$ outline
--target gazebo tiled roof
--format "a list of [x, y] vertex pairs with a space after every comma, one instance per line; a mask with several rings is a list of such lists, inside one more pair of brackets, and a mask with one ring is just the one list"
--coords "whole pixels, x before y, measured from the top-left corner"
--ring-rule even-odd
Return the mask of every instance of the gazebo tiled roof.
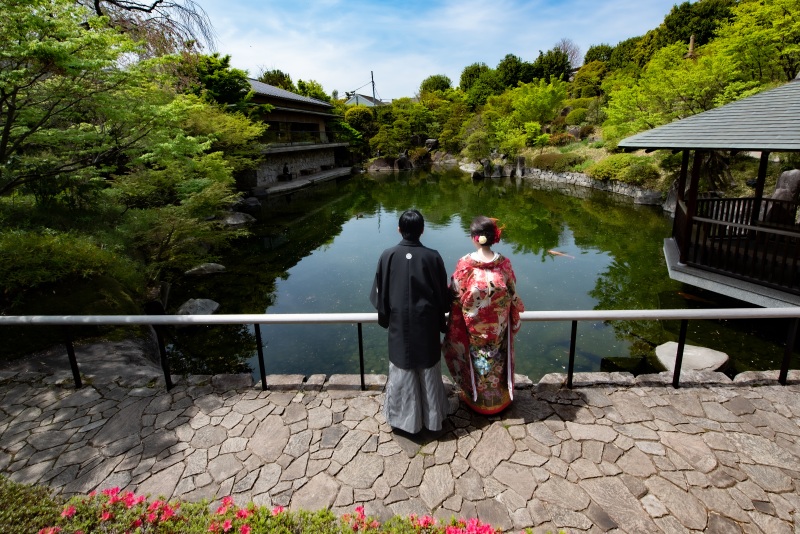
[[631, 136], [621, 141], [618, 146], [627, 150], [650, 149], [667, 149], [671, 150], [700, 149], [776, 152], [800, 151], [800, 77], [781, 86], [678, 121]]

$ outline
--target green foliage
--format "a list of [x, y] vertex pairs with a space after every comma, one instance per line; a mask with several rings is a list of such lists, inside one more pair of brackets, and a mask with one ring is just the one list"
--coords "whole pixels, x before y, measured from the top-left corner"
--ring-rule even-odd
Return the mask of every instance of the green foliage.
[[566, 124], [571, 125], [579, 125], [585, 122], [588, 114], [588, 110], [583, 108], [576, 108], [569, 112], [565, 118]]
[[659, 50], [648, 64], [639, 79], [614, 79], [620, 86], [609, 92], [609, 101], [606, 111], [608, 117], [603, 126], [607, 138], [617, 140], [637, 132], [656, 127], [710, 109], [753, 93], [754, 83], [743, 81], [728, 56], [719, 52], [718, 47], [713, 43], [696, 50], [696, 59], [689, 61], [684, 59], [687, 49], [686, 45], [674, 44]]
[[524, 62], [518, 57], [512, 54], [508, 54], [497, 64], [496, 71], [501, 82], [505, 87], [510, 88], [516, 87], [520, 83], [530, 83], [533, 78], [533, 66], [529, 63]]
[[644, 64], [640, 56], [639, 46], [644, 37], [639, 36], [630, 38], [620, 42], [615, 46], [607, 63], [609, 69], [614, 70], [623, 69], [631, 65], [637, 67], [642, 67]]
[[504, 87], [496, 71], [492, 69], [487, 69], [480, 74], [467, 91], [466, 102], [474, 109], [485, 104], [491, 96], [502, 94]]
[[658, 179], [660, 175], [651, 158], [644, 156], [638, 156], [631, 154], [624, 153], [622, 154], [613, 154], [589, 167], [585, 173], [594, 179], [605, 181], [616, 181], [628, 183], [636, 185], [640, 185], [646, 182]]
[[420, 94], [427, 92], [438, 91], [446, 91], [452, 87], [452, 81], [445, 75], [437, 74], [439, 75], [433, 75], [428, 77], [421, 82], [419, 90]]
[[258, 81], [292, 92], [298, 92], [289, 74], [277, 69], [271, 69], [269, 70], [265, 70], [257, 77]]
[[476, 62], [464, 68], [461, 74], [460, 79], [459, 86], [462, 91], [466, 93], [479, 78], [483, 73], [490, 70], [486, 64], [482, 62]]
[[534, 157], [531, 162], [531, 166], [537, 168], [554, 172], [565, 172], [573, 170], [577, 166], [584, 162], [585, 158], [575, 153], [566, 153], [551, 152], [540, 154]]
[[746, 78], [760, 82], [790, 81], [794, 79], [800, 70], [800, 0], [741, 0], [732, 10], [734, 17], [731, 22], [722, 26], [718, 32], [718, 42], [726, 54], [732, 58], [737, 69], [741, 71]]
[[49, 489], [43, 486], [29, 486], [16, 483], [0, 474], [0, 500], [3, 504], [0, 508], [0, 532], [37, 532], [42, 529], [57, 522], [63, 501], [59, 498], [52, 497]]
[[604, 43], [602, 44], [590, 46], [584, 57], [584, 66], [594, 61], [607, 62], [611, 59], [614, 47]]
[[331, 98], [324, 90], [321, 84], [313, 80], [305, 81], [301, 79], [298, 79], [297, 84], [297, 94], [330, 103], [331, 102]]
[[0, 279], [2, 279], [6, 298], [10, 298], [20, 293], [43, 285], [65, 280], [83, 278], [90, 278], [106, 274], [112, 274], [129, 282], [133, 281], [132, 270], [125, 265], [125, 259], [117, 257], [115, 251], [104, 248], [98, 243], [89, 237], [72, 232], [60, 232], [52, 230], [46, 230], [39, 232], [18, 230], [0, 232]]
[[127, 124], [119, 126], [114, 144], [105, 133], [107, 127], [113, 127], [115, 121], [105, 121], [110, 116], [126, 114], [109, 108], [120, 84], [129, 76], [118, 68], [118, 61], [123, 54], [136, 52], [137, 48], [127, 37], [107, 27], [107, 20], [95, 17], [72, 0], [32, 0], [28, 2], [3, 2], [0, 20], [0, 54], [3, 65], [0, 85], [0, 196], [26, 186], [46, 202], [65, 190], [89, 184], [114, 157], [114, 152], [134, 141]]
[[539, 55], [532, 65], [532, 77], [542, 79], [548, 82], [559, 80], [566, 82], [569, 78], [571, 66], [568, 54], [563, 50], [558, 47], [553, 48], [545, 53], [539, 51]]
[[605, 76], [607, 71], [606, 64], [600, 61], [593, 61], [582, 66], [575, 75], [571, 87], [571, 94], [576, 98], [598, 96], [602, 90], [602, 81]]
[[372, 108], [364, 105], [357, 105], [353, 106], [349, 106], [345, 113], [344, 118], [347, 124], [361, 133], [370, 133], [374, 131], [375, 125], [375, 114]]
[[210, 55], [185, 53], [180, 56], [179, 72], [189, 80], [186, 90], [187, 93], [200, 96], [212, 103], [218, 104], [231, 110], [251, 114], [263, 113], [270, 110], [271, 106], [259, 105], [252, 102], [254, 94], [245, 71], [231, 67], [229, 55], [221, 56], [216, 52]]

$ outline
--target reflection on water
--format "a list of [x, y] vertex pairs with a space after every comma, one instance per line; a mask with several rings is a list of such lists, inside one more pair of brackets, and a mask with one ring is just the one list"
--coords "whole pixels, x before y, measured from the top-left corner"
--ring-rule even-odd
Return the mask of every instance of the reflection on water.
[[[478, 213], [496, 217], [506, 226], [501, 243], [494, 248], [511, 259], [518, 279], [517, 287], [528, 310], [639, 309], [748, 306], [713, 294], [704, 294], [669, 279], [661, 250], [663, 239], [670, 234], [671, 220], [656, 208], [637, 206], [608, 194], [582, 190], [579, 198], [511, 179], [475, 181], [459, 171], [448, 173], [428, 173], [366, 175], [304, 191], [268, 205], [251, 238], [243, 240], [221, 261], [228, 271], [205, 278], [184, 279], [174, 288], [171, 306], [176, 307], [187, 298], [211, 298], [221, 303], [220, 313], [299, 313], [372, 312], [368, 297], [380, 251], [398, 242], [397, 221], [403, 210], [417, 207], [427, 219], [422, 243], [439, 251], [450, 271], [460, 257], [474, 250], [468, 238], [468, 224]], [[356, 325], [266, 325], [261, 327], [269, 373], [331, 374], [359, 372]], [[677, 322], [579, 322], [576, 355], [576, 371], [621, 370], [653, 372], [655, 345], [677, 339]], [[778, 367], [787, 324], [783, 321], [757, 322], [693, 321], [687, 342], [727, 351], [735, 359], [731, 372]], [[548, 372], [564, 372], [568, 360], [570, 323], [525, 323], [517, 339], [517, 371], [536, 380]], [[387, 372], [386, 333], [376, 325], [363, 325], [366, 372]], [[207, 358], [222, 362], [210, 346], [224, 346], [226, 338], [252, 344], [252, 338], [229, 332], [206, 344]], [[254, 358], [250, 359], [251, 369], [259, 369]], [[243, 354], [238, 344], [231, 352]]]

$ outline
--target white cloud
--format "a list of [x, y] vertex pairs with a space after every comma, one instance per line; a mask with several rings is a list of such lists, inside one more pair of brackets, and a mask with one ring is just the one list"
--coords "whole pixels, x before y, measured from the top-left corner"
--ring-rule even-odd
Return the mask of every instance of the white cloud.
[[456, 85], [464, 67], [479, 60], [493, 68], [508, 52], [533, 61], [540, 50], [547, 51], [562, 37], [570, 38], [585, 52], [590, 45], [604, 43], [613, 44], [656, 27], [673, 5], [673, 0], [618, 0], [599, 2], [595, 0], [494, 0], [435, 0], [398, 3], [375, 0], [278, 1], [274, 0], [199, 0], [210, 17], [218, 37], [217, 50], [230, 55], [232, 64], [256, 76], [262, 68], [278, 68], [290, 74], [293, 80], [317, 80], [329, 94], [334, 88], [342, 94], [368, 82], [373, 70], [379, 96], [385, 99], [414, 95], [423, 79], [433, 74], [446, 74]]

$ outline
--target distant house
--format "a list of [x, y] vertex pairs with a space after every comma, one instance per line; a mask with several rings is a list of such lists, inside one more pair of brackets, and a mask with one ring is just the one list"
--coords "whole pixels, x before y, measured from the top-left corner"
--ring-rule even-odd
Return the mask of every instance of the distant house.
[[[266, 143], [265, 160], [254, 173], [243, 179], [241, 184], [244, 188], [263, 189], [276, 182], [324, 172], [326, 177], [350, 174], [350, 159], [347, 142], [337, 142], [329, 126], [337, 116], [332, 113], [333, 106], [328, 102], [300, 95], [253, 79], [248, 79], [254, 94], [253, 101], [260, 104], [270, 104], [274, 109], [260, 118], [269, 126], [262, 139]], [[284, 171], [285, 166], [288, 170], [288, 176]]]
[[345, 105], [363, 105], [369, 107], [375, 107], [385, 105], [381, 100], [368, 96], [360, 94], [355, 94], [346, 100]]

